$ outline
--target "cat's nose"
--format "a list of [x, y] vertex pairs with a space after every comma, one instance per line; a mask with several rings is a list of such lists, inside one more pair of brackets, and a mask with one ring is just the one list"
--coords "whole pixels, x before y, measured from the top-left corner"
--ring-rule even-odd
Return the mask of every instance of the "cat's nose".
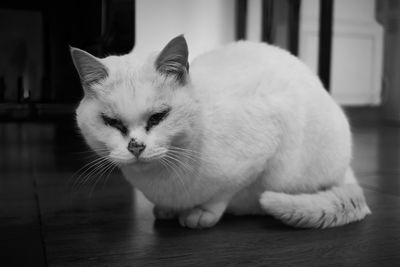
[[128, 145], [128, 149], [135, 157], [139, 157], [139, 156], [145, 148], [146, 147], [144, 143], [138, 142], [134, 139], [131, 139]]

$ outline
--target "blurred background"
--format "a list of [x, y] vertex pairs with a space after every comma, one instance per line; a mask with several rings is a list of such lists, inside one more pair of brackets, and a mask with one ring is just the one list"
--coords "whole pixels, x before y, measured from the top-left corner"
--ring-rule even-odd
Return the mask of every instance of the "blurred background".
[[0, 118], [13, 120], [55, 117], [70, 114], [82, 95], [78, 79], [69, 56], [68, 45], [79, 47], [101, 57], [110, 54], [125, 54], [133, 48], [149, 52], [158, 50], [174, 36], [184, 33], [189, 43], [191, 59], [205, 51], [239, 39], [273, 43], [292, 52], [319, 74], [335, 99], [341, 104], [347, 106], [383, 106], [383, 117], [392, 120], [400, 120], [400, 104], [399, 81], [396, 74], [399, 63], [399, 2], [394, 0], [338, 0], [334, 1], [304, 0], [205, 0], [201, 1], [195, 0], [107, 0], [71, 1], [60, 3], [41, 0], [24, 0], [12, 1], [2, 0], [0, 6]]
[[[400, 1], [396, 0], [84, 0], [55, 1], [35, 0], [0, 0], [0, 266], [173, 266], [178, 260], [185, 266], [222, 266], [240, 262], [247, 266], [280, 266], [284, 263], [295, 266], [328, 266], [386, 266], [396, 266], [400, 260], [399, 250], [400, 238]], [[74, 111], [82, 96], [82, 89], [69, 53], [69, 45], [83, 49], [99, 57], [111, 54], [125, 54], [135, 48], [144, 52], [159, 51], [171, 38], [184, 33], [189, 46], [190, 60], [208, 50], [242, 39], [275, 44], [297, 56], [317, 73], [334, 99], [343, 106], [351, 121], [354, 139], [354, 154], [353, 167], [374, 214], [361, 223], [325, 231], [295, 231], [270, 218], [227, 218], [212, 231], [192, 232], [179, 227], [177, 223], [155, 222], [150, 205], [138, 191], [133, 191], [116, 168], [103, 168], [95, 163], [96, 158], [85, 145], [76, 127]]]

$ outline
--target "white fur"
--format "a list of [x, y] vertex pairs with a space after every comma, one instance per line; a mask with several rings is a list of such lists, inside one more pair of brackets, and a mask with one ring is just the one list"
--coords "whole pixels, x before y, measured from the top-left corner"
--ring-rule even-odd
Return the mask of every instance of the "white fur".
[[[155, 55], [144, 57], [133, 52], [129, 55], [100, 59], [110, 72], [108, 78], [94, 89], [99, 97], [84, 97], [77, 111], [77, 123], [89, 145], [95, 150], [106, 149], [106, 154], [113, 160], [122, 163], [121, 168], [127, 180], [144, 193], [147, 198], [163, 210], [178, 212], [181, 224], [192, 228], [212, 226], [217, 222], [225, 210], [237, 214], [253, 214], [266, 212], [293, 226], [318, 227], [334, 226], [361, 219], [369, 212], [361, 190], [352, 176], [354, 190], [344, 189], [346, 173], [350, 173], [351, 145], [351, 135], [346, 117], [340, 108], [327, 93], [318, 79], [305, 65], [285, 51], [270, 45], [247, 42], [238, 42], [205, 54], [194, 60], [190, 66], [189, 83], [182, 87], [171, 79], [159, 75], [154, 68]], [[116, 130], [104, 125], [99, 117], [100, 112], [118, 115], [129, 125], [130, 137], [137, 138], [146, 143], [147, 147], [143, 154], [151, 163], [139, 164], [127, 149], [129, 137], [124, 137]], [[334, 203], [350, 202], [353, 193], [361, 209], [354, 209], [348, 214], [335, 217], [340, 223], [335, 224], [317, 220], [324, 211], [334, 217], [341, 209], [334, 209]], [[149, 113], [167, 104], [172, 107], [171, 113], [165, 121], [148, 133], [143, 129]], [[178, 158], [167, 169], [160, 163], [160, 159], [167, 159], [171, 144], [184, 150], [186, 154], [174, 155]], [[288, 220], [295, 209], [299, 214]], [[157, 214], [165, 214], [158, 209]], [[336, 195], [332, 190], [340, 191]]]

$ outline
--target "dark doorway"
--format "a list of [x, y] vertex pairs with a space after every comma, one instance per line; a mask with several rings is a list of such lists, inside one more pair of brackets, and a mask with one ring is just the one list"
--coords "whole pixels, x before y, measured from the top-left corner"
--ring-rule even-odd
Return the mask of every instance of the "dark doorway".
[[[133, 48], [135, 41], [135, 9], [134, 0], [89, 0], [83, 1], [73, 0], [65, 2], [37, 0], [14, 0], [12, 1], [0, 1], [0, 11], [3, 15], [0, 21], [0, 27], [15, 33], [21, 31], [20, 37], [16, 34], [12, 34], [10, 41], [2, 37], [0, 46], [8, 47], [11, 52], [7, 54], [19, 56], [0, 57], [2, 61], [0, 65], [0, 117], [11, 117], [33, 118], [50, 109], [57, 113], [69, 105], [77, 103], [83, 94], [69, 54], [69, 45], [83, 49], [99, 57], [111, 54], [123, 54], [128, 52]], [[15, 65], [14, 69], [7, 68], [7, 72], [2, 70], [1, 65], [8, 65]], [[18, 17], [18, 25], [14, 26], [16, 19]], [[31, 34], [31, 39], [25, 38]], [[31, 85], [33, 79], [36, 85]], [[31, 58], [35, 58], [33, 64]]]

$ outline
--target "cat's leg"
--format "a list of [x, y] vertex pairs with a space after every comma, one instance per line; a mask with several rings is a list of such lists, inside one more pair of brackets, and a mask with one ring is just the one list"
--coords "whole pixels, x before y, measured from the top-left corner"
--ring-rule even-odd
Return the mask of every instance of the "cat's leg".
[[154, 206], [153, 211], [153, 213], [156, 219], [167, 220], [169, 220], [174, 219], [178, 217], [178, 213], [175, 210], [160, 206]]
[[192, 209], [187, 210], [182, 212], [179, 216], [179, 221], [182, 226], [190, 228], [209, 228], [215, 225], [219, 221], [227, 207], [228, 203], [230, 202], [231, 196], [224, 195], [213, 199], [207, 202]]

